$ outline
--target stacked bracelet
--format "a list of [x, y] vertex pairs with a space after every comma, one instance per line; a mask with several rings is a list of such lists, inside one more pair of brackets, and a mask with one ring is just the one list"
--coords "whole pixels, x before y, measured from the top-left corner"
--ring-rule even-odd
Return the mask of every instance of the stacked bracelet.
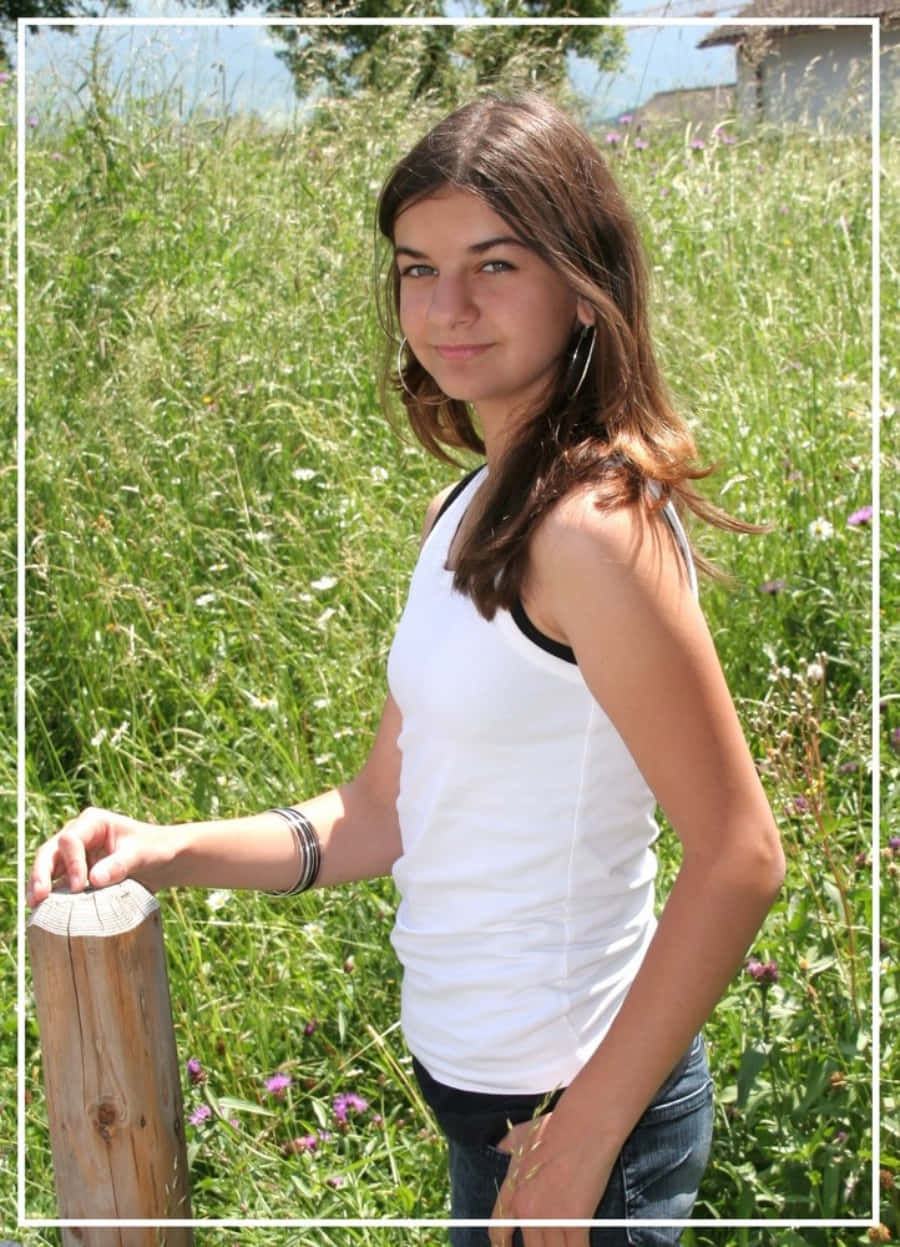
[[286, 807], [272, 807], [269, 812], [277, 814], [285, 820], [293, 833], [299, 854], [300, 868], [297, 879], [292, 887], [284, 890], [276, 890], [273, 895], [291, 895], [307, 890], [315, 883], [321, 865], [321, 848], [316, 830], [307, 816], [297, 809]]

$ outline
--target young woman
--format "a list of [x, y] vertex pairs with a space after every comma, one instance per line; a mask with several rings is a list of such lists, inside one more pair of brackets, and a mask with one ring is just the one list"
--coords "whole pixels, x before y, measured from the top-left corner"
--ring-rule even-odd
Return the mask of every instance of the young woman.
[[[711, 1085], [699, 1030], [741, 962], [781, 882], [784, 865], [775, 827], [697, 602], [693, 557], [679, 517], [686, 508], [712, 523], [731, 523], [695, 493], [694, 447], [660, 380], [648, 334], [644, 265], [635, 225], [603, 160], [587, 136], [546, 100], [482, 98], [438, 124], [392, 171], [379, 201], [379, 224], [393, 251], [384, 305], [394, 381], [417, 435], [433, 453], [460, 446], [484, 453], [484, 466], [434, 500], [388, 667], [390, 692], [370, 755], [353, 781], [305, 802], [240, 820], [157, 827], [106, 811], [86, 810], [36, 852], [28, 901], [38, 905], [59, 876], [75, 890], [135, 877], [152, 889], [170, 884], [291, 890], [393, 874], [401, 899], [392, 938], [403, 967], [402, 1021], [422, 1089], [449, 1141], [452, 1219], [494, 1221], [450, 1232], [455, 1244], [540, 1247], [677, 1242], [677, 1226], [564, 1227], [563, 1220], [682, 1219], [690, 1212], [710, 1147]], [[657, 801], [683, 844], [682, 866], [657, 922], [653, 914]]]

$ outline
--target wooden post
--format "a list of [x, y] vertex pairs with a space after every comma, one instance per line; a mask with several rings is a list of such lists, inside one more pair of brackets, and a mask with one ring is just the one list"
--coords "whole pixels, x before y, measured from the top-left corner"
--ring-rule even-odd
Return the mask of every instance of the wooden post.
[[[190, 1219], [191, 1213], [179, 1065], [174, 1039], [159, 904], [140, 884], [129, 879], [120, 885], [74, 894], [57, 890], [35, 909], [28, 922], [28, 939], [41, 1047], [58, 1205], [61, 1219]], [[62, 1228], [63, 1247], [191, 1247], [191, 1228], [162, 1225], [158, 1228]]]

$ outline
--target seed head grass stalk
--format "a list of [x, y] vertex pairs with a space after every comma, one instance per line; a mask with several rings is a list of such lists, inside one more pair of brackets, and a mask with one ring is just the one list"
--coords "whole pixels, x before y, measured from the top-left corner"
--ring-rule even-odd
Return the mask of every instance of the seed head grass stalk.
[[[298, 799], [351, 776], [364, 758], [385, 692], [384, 668], [429, 497], [454, 474], [427, 459], [379, 411], [376, 378], [381, 346], [372, 304], [374, 196], [388, 166], [441, 110], [426, 103], [412, 115], [384, 98], [334, 101], [312, 120], [274, 128], [239, 117], [173, 116], [170, 97], [111, 98], [97, 62], [90, 105], [79, 113], [51, 100], [28, 145], [27, 768], [30, 849], [88, 801], [164, 822], [236, 814]], [[871, 914], [869, 859], [870, 522], [847, 522], [870, 502], [870, 159], [862, 138], [739, 132], [732, 141], [647, 129], [607, 148], [639, 216], [653, 272], [656, 340], [678, 404], [690, 415], [704, 461], [719, 464], [705, 489], [742, 518], [772, 522], [770, 536], [695, 535], [732, 581], [703, 587], [704, 608], [790, 853], [788, 882], [751, 954], [778, 974], [764, 989], [749, 971], [739, 974], [706, 1031], [718, 1098], [716, 1140], [697, 1215], [719, 1217], [866, 1217], [871, 1186], [870, 1008], [864, 933]], [[390, 880], [276, 901], [265, 896], [172, 890], [162, 898], [177, 1039], [183, 1060], [195, 1216], [240, 1218], [446, 1216], [444, 1157], [397, 1026], [399, 972], [388, 942], [395, 898]], [[38, 1035], [28, 1012], [26, 1192], [29, 1216], [55, 1215]], [[14, 1205], [12, 1114], [0, 1116], [0, 1196], [5, 1217]], [[815, 661], [827, 672], [812, 713], [790, 703]], [[666, 827], [660, 842], [662, 895], [678, 864], [677, 841]], [[767, 1242], [771, 1236], [694, 1231], [686, 1243]], [[3, 1025], [4, 1089], [13, 1094], [14, 1027]], [[12, 982], [12, 878], [1, 947]], [[11, 820], [14, 767], [9, 753], [0, 786]], [[1, 633], [12, 696], [12, 609]], [[386, 1241], [389, 1231], [346, 1230], [347, 1241]], [[25, 1243], [56, 1243], [53, 1232], [20, 1232]], [[885, 955], [896, 974], [895, 916]], [[841, 1230], [827, 1242], [855, 1244], [860, 1234]], [[883, 205], [888, 239], [897, 197]], [[272, 1241], [247, 1229], [241, 1241]]]

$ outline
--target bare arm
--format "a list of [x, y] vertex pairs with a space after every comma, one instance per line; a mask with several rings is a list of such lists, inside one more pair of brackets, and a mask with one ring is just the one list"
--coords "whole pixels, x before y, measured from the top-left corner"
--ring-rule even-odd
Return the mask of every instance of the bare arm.
[[[299, 862], [294, 838], [284, 819], [270, 811], [238, 819], [158, 826], [104, 810], [88, 808], [36, 851], [26, 897], [32, 907], [49, 895], [54, 879], [65, 878], [70, 890], [82, 890], [88, 883], [101, 888], [133, 876], [152, 890], [171, 885], [277, 890], [289, 888], [296, 878]], [[322, 848], [322, 862], [317, 884], [321, 886], [387, 874], [400, 851], [400, 834], [395, 811], [400, 757], [396, 749], [401, 717], [392, 698], [388, 697], [372, 750], [355, 779], [299, 805], [315, 825]]]
[[[32, 908], [48, 896], [55, 880], [64, 879], [71, 890], [108, 886], [131, 876], [152, 890], [173, 885], [268, 890], [288, 889], [297, 877], [299, 862], [294, 837], [283, 818], [269, 811], [242, 818], [164, 826], [147, 823], [111, 811], [88, 808], [37, 849], [27, 887], [27, 902]], [[315, 826], [323, 852], [317, 887], [386, 875], [402, 850], [396, 807], [400, 768], [398, 741], [402, 720], [398, 707], [389, 694], [369, 756], [356, 778], [298, 805]], [[424, 541], [451, 486], [433, 499], [426, 512], [422, 536]]]
[[[604, 1191], [610, 1170], [628, 1134], [715, 1005], [741, 963], [781, 884], [784, 866], [776, 827], [746, 744], [707, 629], [663, 522], [631, 507], [602, 516], [586, 498], [565, 503], [535, 538], [526, 605], [540, 617], [535, 621], [572, 646], [587, 684], [619, 731], [682, 843], [683, 862], [645, 959], [608, 1034], [540, 1128], [540, 1166], [531, 1179], [509, 1184], [503, 1193], [503, 1216], [591, 1216]], [[586, 1243], [586, 1232], [572, 1231], [565, 1243]], [[518, 1128], [507, 1139], [511, 1151], [526, 1132]], [[492, 1242], [504, 1245], [508, 1231], [492, 1230]], [[561, 1208], [559, 1191], [568, 1192]]]

